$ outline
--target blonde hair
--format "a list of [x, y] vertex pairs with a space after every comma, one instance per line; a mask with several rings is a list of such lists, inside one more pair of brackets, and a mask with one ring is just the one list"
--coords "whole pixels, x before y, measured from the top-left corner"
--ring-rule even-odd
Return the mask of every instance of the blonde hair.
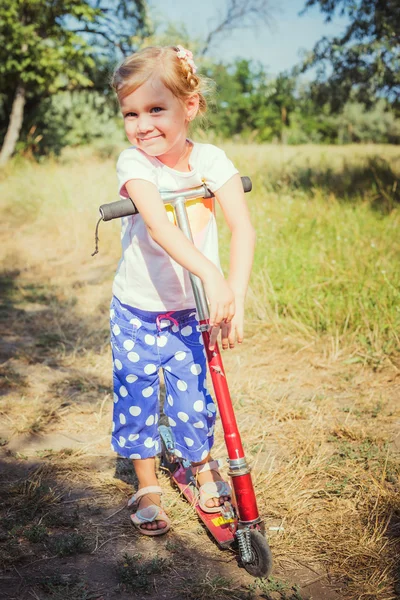
[[127, 57], [115, 71], [113, 75], [111, 84], [118, 97], [119, 101], [123, 98], [136, 90], [156, 73], [164, 85], [179, 99], [183, 101], [194, 94], [199, 94], [199, 115], [204, 115], [207, 108], [207, 102], [204, 95], [208, 89], [207, 80], [203, 77], [196, 74], [186, 60], [178, 58], [177, 54], [179, 49], [173, 46], [167, 47], [147, 47]]

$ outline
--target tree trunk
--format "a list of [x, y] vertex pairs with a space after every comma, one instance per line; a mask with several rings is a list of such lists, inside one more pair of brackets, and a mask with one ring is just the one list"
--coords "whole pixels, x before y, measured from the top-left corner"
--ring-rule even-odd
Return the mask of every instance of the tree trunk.
[[5, 165], [13, 153], [18, 140], [23, 121], [25, 101], [26, 101], [26, 91], [24, 85], [20, 83], [17, 87], [13, 103], [8, 127], [0, 154], [0, 166]]

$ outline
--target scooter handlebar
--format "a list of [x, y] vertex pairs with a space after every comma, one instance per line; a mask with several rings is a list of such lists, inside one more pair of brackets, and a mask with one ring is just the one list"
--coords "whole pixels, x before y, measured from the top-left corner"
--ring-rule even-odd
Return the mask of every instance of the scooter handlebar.
[[[104, 221], [108, 221], [113, 219], [136, 214], [139, 212], [131, 199], [129, 198], [101, 205], [99, 209], [101, 216]], [[244, 192], [250, 192], [252, 189], [252, 183], [249, 177], [241, 177]], [[205, 186], [202, 189], [199, 187], [200, 194], [195, 197], [209, 198], [214, 197], [214, 194]], [[165, 196], [164, 200], [167, 204], [169, 199], [174, 196], [176, 197], [180, 194], [168, 192], [161, 192], [161, 197]]]

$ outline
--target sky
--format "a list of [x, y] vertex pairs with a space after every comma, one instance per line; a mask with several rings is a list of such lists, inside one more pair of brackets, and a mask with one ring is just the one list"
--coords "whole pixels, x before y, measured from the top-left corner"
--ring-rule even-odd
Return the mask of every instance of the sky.
[[[321, 37], [340, 34], [344, 30], [346, 23], [346, 19], [338, 17], [334, 18], [331, 23], [325, 24], [323, 16], [317, 7], [311, 7], [303, 17], [298, 15], [304, 7], [305, 0], [271, 0], [272, 12], [271, 22], [269, 26], [262, 24], [256, 29], [244, 29], [230, 34], [222, 38], [220, 42], [211, 49], [208, 56], [228, 62], [238, 57], [257, 60], [264, 64], [271, 75], [290, 69], [300, 62], [301, 50], [311, 50], [313, 46]], [[150, 0], [149, 3], [152, 8], [153, 14], [159, 18], [179, 24], [183, 22], [191, 36], [196, 37], [201, 36], [205, 37], [225, 5], [225, 0]]]

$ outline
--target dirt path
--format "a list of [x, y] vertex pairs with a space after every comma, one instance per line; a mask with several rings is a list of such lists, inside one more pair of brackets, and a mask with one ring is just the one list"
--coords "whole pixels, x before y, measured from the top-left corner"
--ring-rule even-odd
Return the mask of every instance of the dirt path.
[[[4, 475], [1, 487], [2, 523], [0, 534], [0, 557], [3, 569], [0, 581], [0, 597], [18, 599], [88, 599], [169, 598], [174, 599], [251, 598], [336, 600], [376, 587], [378, 598], [393, 598], [393, 563], [376, 557], [383, 547], [393, 548], [394, 533], [399, 532], [398, 512], [393, 499], [399, 487], [398, 455], [400, 448], [399, 425], [400, 370], [395, 361], [383, 363], [377, 371], [358, 363], [337, 349], [308, 340], [283, 339], [279, 332], [258, 331], [250, 324], [247, 339], [242, 348], [226, 354], [225, 363], [238, 421], [252, 468], [257, 494], [276, 562], [271, 581], [254, 581], [237, 563], [234, 553], [219, 550], [162, 472], [160, 478], [174, 529], [166, 536], [155, 539], [142, 537], [130, 526], [125, 504], [136, 483], [129, 461], [117, 459], [110, 449], [111, 399], [110, 359], [107, 337], [107, 304], [101, 282], [77, 288], [77, 304], [58, 288], [39, 286], [15, 273], [2, 276], [6, 294], [0, 312], [1, 339], [0, 358], [2, 378], [0, 436], [2, 446], [0, 460]], [[373, 541], [366, 515], [374, 501], [377, 518]], [[221, 427], [217, 428], [215, 456], [225, 457]], [[87, 310], [87, 300], [97, 293], [97, 310]], [[363, 580], [357, 578], [357, 566], [371, 571]]]

